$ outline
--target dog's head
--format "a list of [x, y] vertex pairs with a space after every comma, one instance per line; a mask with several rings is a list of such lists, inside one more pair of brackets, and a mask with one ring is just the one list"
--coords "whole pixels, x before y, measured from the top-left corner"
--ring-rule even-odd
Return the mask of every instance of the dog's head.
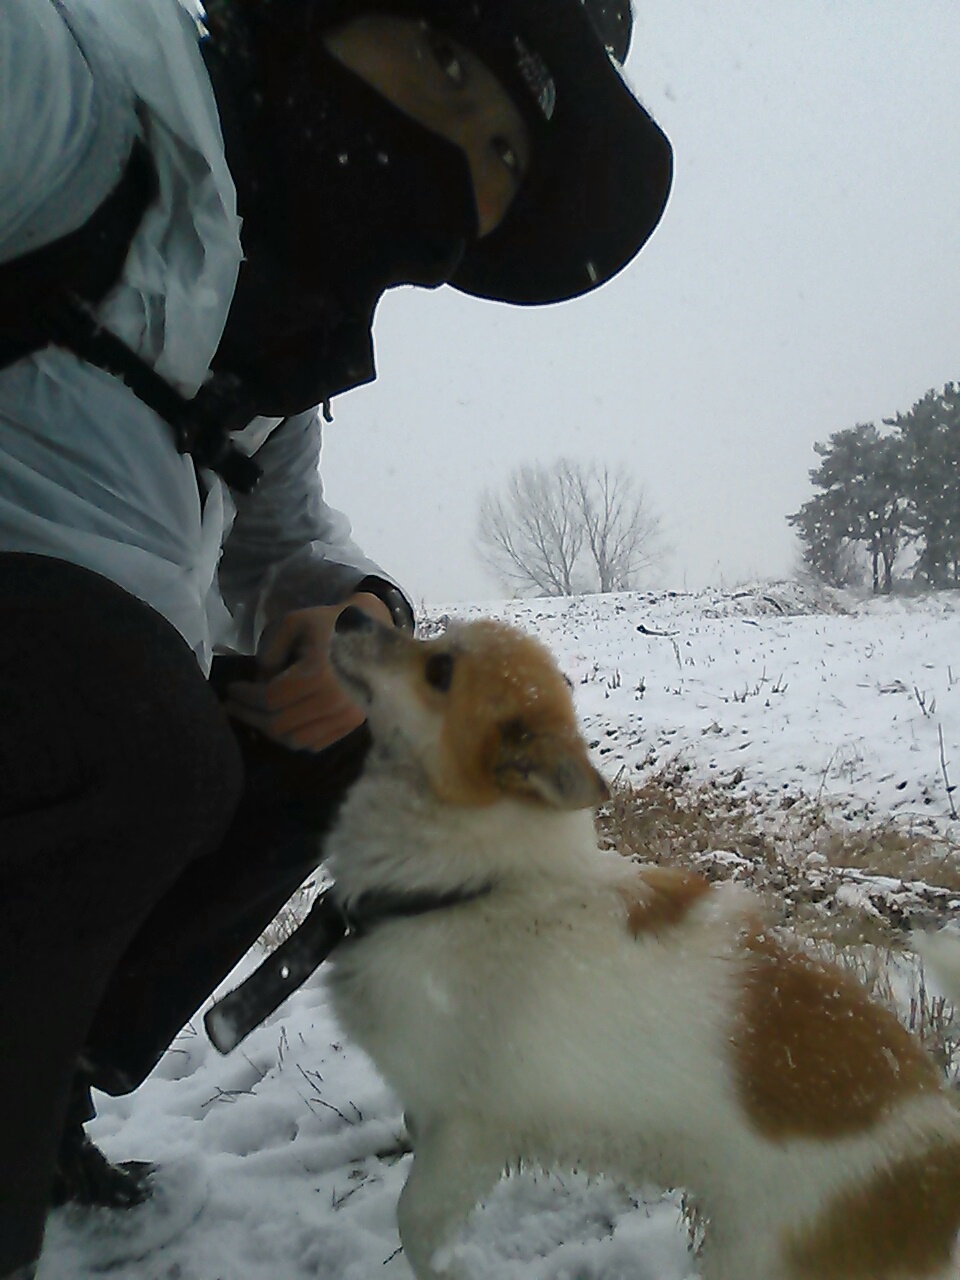
[[605, 783], [589, 761], [586, 746], [579, 732], [570, 688], [546, 649], [533, 638], [501, 623], [486, 620], [454, 625], [441, 638], [419, 641], [374, 620], [352, 606], [340, 613], [331, 645], [331, 663], [348, 692], [366, 710], [374, 740], [417, 763], [437, 799], [459, 805], [488, 805], [508, 795], [561, 809], [592, 808], [608, 795]]

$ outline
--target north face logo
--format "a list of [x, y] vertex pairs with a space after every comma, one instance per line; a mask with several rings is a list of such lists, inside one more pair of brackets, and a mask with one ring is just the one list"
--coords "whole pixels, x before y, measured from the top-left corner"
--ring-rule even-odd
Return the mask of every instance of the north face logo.
[[547, 120], [551, 120], [556, 104], [556, 88], [555, 83], [542, 58], [528, 49], [519, 37], [513, 36], [513, 45], [517, 58], [518, 70], [530, 89], [542, 113]]

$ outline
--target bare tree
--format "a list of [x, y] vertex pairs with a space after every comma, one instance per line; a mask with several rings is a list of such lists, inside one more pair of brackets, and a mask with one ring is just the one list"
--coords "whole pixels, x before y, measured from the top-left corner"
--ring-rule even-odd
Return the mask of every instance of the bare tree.
[[552, 465], [538, 464], [519, 467], [511, 475], [502, 495], [486, 491], [481, 498], [478, 525], [478, 547], [482, 560], [509, 589], [546, 595], [563, 595], [630, 590], [665, 558], [659, 519], [651, 513], [641, 488], [632, 475], [601, 464], [584, 464], [562, 458]]
[[595, 465], [587, 469], [564, 461], [563, 467], [576, 494], [578, 512], [584, 527], [587, 546], [596, 576], [595, 590], [601, 593], [634, 589], [643, 577], [662, 563], [665, 555], [659, 519], [650, 512], [644, 494], [633, 477], [622, 472], [613, 472], [608, 465]]
[[575, 516], [575, 508], [568, 482], [563, 472], [537, 465], [520, 467], [511, 474], [503, 497], [485, 491], [481, 498], [478, 526], [478, 539], [482, 558], [506, 585], [520, 589], [533, 589], [545, 595], [568, 595], [577, 593], [578, 584], [574, 576], [584, 540], [584, 529]]

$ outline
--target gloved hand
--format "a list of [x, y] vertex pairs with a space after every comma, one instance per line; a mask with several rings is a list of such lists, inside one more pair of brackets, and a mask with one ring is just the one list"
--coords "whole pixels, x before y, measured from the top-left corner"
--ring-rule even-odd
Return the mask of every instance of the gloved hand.
[[236, 681], [229, 686], [225, 709], [230, 716], [256, 729], [275, 742], [295, 750], [322, 751], [363, 723], [364, 714], [342, 689], [329, 663], [329, 643], [338, 614], [349, 605], [356, 605], [378, 620], [393, 625], [389, 608], [375, 595], [360, 591], [336, 606], [317, 606], [294, 611], [276, 620], [265, 629], [256, 659], [262, 678], [256, 682]]

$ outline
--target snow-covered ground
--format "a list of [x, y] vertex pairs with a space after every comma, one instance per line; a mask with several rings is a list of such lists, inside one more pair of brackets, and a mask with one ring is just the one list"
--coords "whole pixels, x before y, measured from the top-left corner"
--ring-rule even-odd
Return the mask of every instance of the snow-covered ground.
[[[450, 609], [451, 617], [494, 613], [534, 632], [554, 649], [574, 685], [586, 732], [602, 771], [639, 780], [680, 752], [698, 776], [723, 776], [734, 786], [772, 797], [803, 794], [834, 805], [841, 819], [894, 816], [906, 826], [956, 836], [951, 785], [960, 782], [960, 602], [951, 596], [854, 604], [792, 585], [767, 586], [731, 593], [641, 594]], [[127, 1259], [109, 1271], [114, 1280], [401, 1280], [411, 1275], [398, 1249], [394, 1212], [407, 1167], [399, 1108], [362, 1055], [344, 1042], [331, 1018], [321, 971], [234, 1053], [222, 1059], [207, 1041], [199, 1017], [181, 1034], [150, 1079], [130, 1098], [102, 1099], [91, 1133], [113, 1159], [150, 1157], [163, 1165], [156, 1200], [124, 1216], [58, 1210], [52, 1217], [38, 1280], [81, 1280], [119, 1255]], [[471, 1221], [465, 1252], [476, 1280], [679, 1280], [697, 1275], [675, 1194], [564, 1177], [522, 1175], [506, 1181]], [[234, 985], [260, 958], [251, 954], [225, 986]]]

